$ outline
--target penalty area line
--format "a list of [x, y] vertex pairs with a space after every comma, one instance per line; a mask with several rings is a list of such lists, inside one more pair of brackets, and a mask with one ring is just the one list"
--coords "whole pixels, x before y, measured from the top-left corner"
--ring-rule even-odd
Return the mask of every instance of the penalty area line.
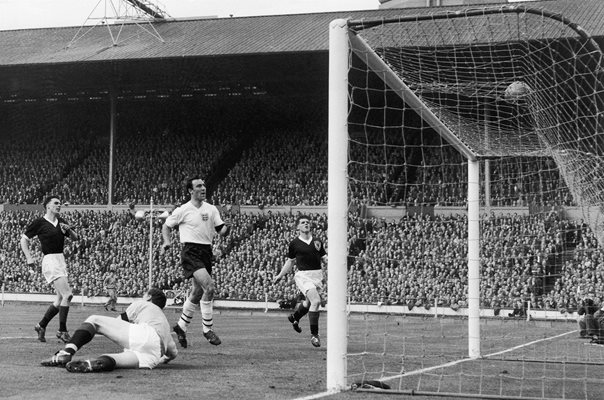
[[342, 392], [336, 391], [324, 391], [326, 392], [315, 393], [317, 394], [296, 398], [292, 400], [310, 400], [319, 399], [328, 396], [336, 394]]
[[8, 337], [0, 337], [0, 340], [12, 340], [29, 339], [38, 339], [35, 337], [24, 337], [22, 336], [10, 337], [6, 336]]

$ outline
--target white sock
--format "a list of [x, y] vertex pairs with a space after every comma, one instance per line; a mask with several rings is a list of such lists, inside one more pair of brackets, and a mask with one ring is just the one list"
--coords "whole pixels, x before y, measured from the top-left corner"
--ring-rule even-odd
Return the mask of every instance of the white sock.
[[186, 332], [188, 327], [191, 322], [196, 311], [199, 305], [193, 303], [187, 298], [183, 306], [181, 316], [177, 324], [178, 324], [181, 329]]
[[78, 347], [74, 344], [73, 343], [70, 343], [66, 344], [64, 349], [67, 350], [67, 349], [71, 349], [75, 352], [74, 353], [78, 351]]
[[203, 332], [205, 333], [213, 329], [213, 301], [201, 301], [200, 305], [202, 318], [203, 328]]

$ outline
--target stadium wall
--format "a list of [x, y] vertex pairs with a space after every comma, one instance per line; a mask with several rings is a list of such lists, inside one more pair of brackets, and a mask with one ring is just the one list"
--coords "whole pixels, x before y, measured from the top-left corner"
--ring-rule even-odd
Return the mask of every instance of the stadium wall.
[[[467, 308], [453, 309], [449, 307], [414, 307], [410, 310], [406, 305], [358, 304], [349, 304], [350, 313], [359, 314], [369, 313], [374, 314], [381, 314], [438, 318], [439, 317], [466, 318], [468, 313]], [[221, 300], [215, 300], [215, 309], [226, 311], [232, 310], [261, 311], [280, 311], [279, 303], [271, 302]], [[47, 294], [7, 293], [1, 292], [1, 306], [6, 302], [49, 303], [55, 299], [55, 295]], [[577, 320], [578, 316], [577, 312], [565, 313], [555, 310], [528, 310], [528, 319], [552, 321], [572, 321]], [[71, 303], [83, 306], [101, 306], [107, 301], [107, 297], [92, 297], [75, 295]], [[509, 318], [507, 314], [512, 313], [513, 309], [502, 309], [496, 314], [494, 309], [480, 309], [480, 316], [486, 319]], [[118, 297], [118, 305], [126, 307], [138, 298], [126, 297]], [[174, 305], [174, 298], [168, 298], [167, 306], [180, 307], [180, 305]]]

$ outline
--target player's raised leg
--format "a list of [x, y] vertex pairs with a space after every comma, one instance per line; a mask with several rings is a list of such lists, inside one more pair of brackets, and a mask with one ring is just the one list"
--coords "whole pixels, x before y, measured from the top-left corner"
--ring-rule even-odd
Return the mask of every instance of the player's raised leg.
[[211, 344], [216, 345], [221, 344], [221, 341], [213, 330], [213, 301], [215, 289], [214, 281], [213, 280], [207, 269], [199, 269], [194, 272], [193, 276], [194, 278], [193, 287], [197, 293], [201, 292], [200, 306], [202, 318], [202, 327], [204, 336]]
[[289, 322], [291, 323], [293, 328], [296, 332], [300, 333], [303, 331], [299, 325], [299, 321], [308, 313], [310, 304], [308, 300], [304, 299], [296, 305], [295, 310], [294, 308], [294, 313], [290, 314], [288, 317]]
[[196, 292], [196, 286], [193, 284], [189, 294], [184, 302], [180, 318], [176, 325], [172, 328], [177, 335], [178, 342], [183, 348], [187, 348], [188, 344], [186, 333], [190, 324], [191, 323], [197, 309], [200, 308], [200, 302], [202, 294]]

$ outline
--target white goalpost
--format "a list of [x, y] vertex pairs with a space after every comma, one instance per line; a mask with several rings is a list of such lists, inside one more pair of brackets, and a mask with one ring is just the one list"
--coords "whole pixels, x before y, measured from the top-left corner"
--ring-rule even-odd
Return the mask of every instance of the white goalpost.
[[328, 237], [329, 249], [328, 274], [328, 299], [327, 340], [330, 344], [327, 348], [327, 388], [331, 391], [345, 390], [347, 370], [346, 356], [347, 350], [347, 265], [348, 247], [347, 243], [348, 195], [347, 167], [348, 137], [348, 42], [346, 21], [339, 20], [331, 23], [330, 30], [330, 50], [329, 111], [328, 173]]
[[[348, 113], [348, 63], [350, 51], [349, 43], [354, 42], [368, 58], [364, 61], [383, 74], [382, 79], [396, 87], [400, 96], [414, 105], [422, 112], [429, 114], [428, 118], [448, 136], [452, 137], [450, 131], [428, 110], [422, 109], [421, 102], [405, 84], [399, 81], [379, 57], [367, 52], [367, 45], [350, 34], [346, 20], [336, 20], [330, 24], [329, 155], [328, 218], [330, 222], [328, 232], [328, 240], [330, 244], [328, 292], [328, 341], [337, 345], [328, 347], [327, 370], [327, 382], [328, 390], [341, 390], [346, 387], [346, 356], [347, 334], [346, 309], [347, 255], [348, 216], [347, 173]], [[458, 143], [460, 149], [473, 159], [468, 163], [469, 184], [468, 189], [468, 236], [469, 296], [468, 328], [469, 332], [469, 357], [475, 358], [480, 357], [479, 307], [478, 298], [480, 280], [478, 275], [479, 267], [479, 168], [474, 156], [462, 143]]]
[[[604, 199], [604, 154], [602, 54], [595, 40], [574, 22], [546, 10], [507, 5], [449, 12], [423, 11], [418, 15], [358, 20], [334, 20], [330, 25], [329, 88], [329, 118], [327, 390], [396, 390], [401, 393], [490, 398], [596, 398], [603, 389], [604, 353], [577, 339], [575, 313], [584, 299], [604, 297], [604, 280], [597, 279], [604, 227], [601, 223]], [[580, 270], [581, 277], [573, 278], [573, 268]]]

